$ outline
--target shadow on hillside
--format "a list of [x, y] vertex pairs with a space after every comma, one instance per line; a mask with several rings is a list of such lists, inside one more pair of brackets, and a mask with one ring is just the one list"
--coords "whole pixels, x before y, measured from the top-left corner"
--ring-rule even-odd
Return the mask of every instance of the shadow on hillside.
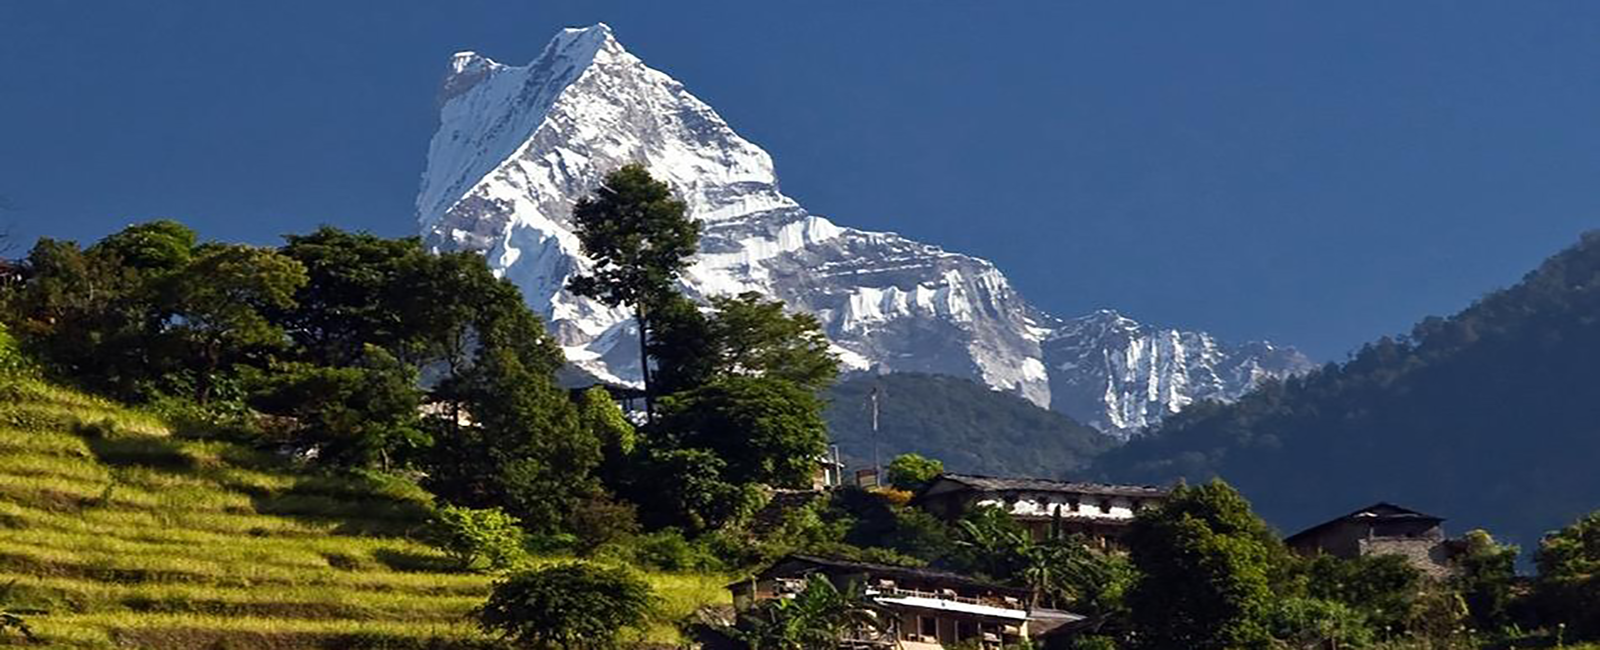
[[197, 460], [181, 448], [179, 441], [164, 437], [119, 435], [102, 430], [102, 425], [91, 424], [75, 427], [91, 452], [102, 464], [115, 467], [144, 467], [172, 471], [185, 472], [194, 471], [198, 466]]
[[380, 484], [360, 476], [313, 476], [299, 479], [291, 488], [280, 490], [254, 490], [250, 492], [252, 503], [257, 513], [302, 519], [321, 524], [333, 524], [333, 534], [355, 536], [404, 536], [415, 531], [429, 518], [430, 512], [423, 503], [383, 495]]
[[372, 551], [372, 558], [390, 570], [403, 572], [446, 573], [459, 571], [461, 567], [458, 563], [443, 555], [412, 552], [386, 548], [380, 548]]

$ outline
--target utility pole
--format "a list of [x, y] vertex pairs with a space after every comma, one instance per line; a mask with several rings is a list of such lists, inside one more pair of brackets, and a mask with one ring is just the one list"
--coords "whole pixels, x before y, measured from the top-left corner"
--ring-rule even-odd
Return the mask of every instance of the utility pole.
[[875, 384], [872, 389], [869, 396], [871, 408], [871, 421], [873, 445], [874, 475], [879, 485], [883, 484], [882, 470], [879, 439], [880, 387]]

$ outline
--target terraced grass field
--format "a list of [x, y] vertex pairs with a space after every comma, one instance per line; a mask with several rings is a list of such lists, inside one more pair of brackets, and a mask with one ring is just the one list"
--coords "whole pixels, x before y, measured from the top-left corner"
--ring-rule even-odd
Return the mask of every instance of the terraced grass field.
[[[465, 618], [487, 595], [492, 576], [455, 572], [442, 554], [413, 539], [428, 516], [429, 495], [407, 482], [383, 477], [325, 477], [298, 471], [277, 456], [233, 442], [179, 435], [158, 418], [93, 397], [30, 380], [0, 382], [0, 605], [21, 615], [41, 643], [54, 647], [242, 648], [463, 648], [488, 644]], [[665, 603], [645, 640], [668, 643], [677, 639], [671, 623], [701, 605], [725, 601], [724, 576], [652, 574], [647, 576]], [[20, 633], [0, 631], [0, 643], [23, 643]]]

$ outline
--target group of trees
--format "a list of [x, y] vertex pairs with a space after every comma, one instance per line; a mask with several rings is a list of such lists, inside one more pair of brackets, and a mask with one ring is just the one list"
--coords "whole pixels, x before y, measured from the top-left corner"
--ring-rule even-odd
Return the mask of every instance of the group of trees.
[[[563, 353], [513, 285], [495, 276], [477, 253], [429, 253], [416, 238], [390, 239], [324, 227], [272, 247], [206, 242], [178, 221], [160, 220], [130, 226], [90, 245], [41, 238], [21, 262], [24, 280], [0, 288], [0, 364], [18, 364], [23, 353], [56, 379], [162, 411], [194, 435], [250, 435], [325, 471], [383, 471], [413, 475], [437, 497], [438, 516], [427, 534], [467, 569], [514, 569], [528, 551], [559, 550], [682, 568], [721, 562], [706, 545], [749, 539], [740, 530], [774, 487], [807, 487], [828, 442], [820, 392], [833, 383], [837, 367], [816, 320], [753, 294], [719, 297], [701, 305], [678, 293], [677, 280], [698, 245], [699, 228], [666, 186], [635, 165], [609, 174], [595, 194], [574, 207], [573, 220], [594, 272], [571, 280], [574, 293], [635, 311], [644, 354], [646, 414], [630, 418], [603, 386], [577, 391], [557, 384]], [[493, 602], [482, 611], [486, 625], [507, 608]], [[508, 585], [533, 585], [519, 576]]]
[[[1292, 553], [1239, 492], [1221, 481], [1176, 488], [1165, 505], [1141, 511], [1117, 549], [1106, 549], [1056, 527], [1042, 538], [1035, 537], [999, 508], [979, 508], [948, 524], [907, 505], [905, 488], [917, 489], [938, 472], [938, 461], [908, 454], [889, 462], [891, 488], [874, 490], [845, 489], [789, 518], [778, 536], [808, 552], [880, 562], [936, 566], [1028, 590], [1034, 606], [1061, 608], [1085, 616], [1073, 635], [1052, 641], [1068, 648], [1221, 649], [1246, 648], [1481, 647], [1493, 643], [1561, 636], [1570, 641], [1600, 636], [1600, 512], [1548, 537], [1537, 552], [1538, 577], [1518, 576], [1515, 566], [1517, 548], [1499, 545], [1482, 530], [1466, 534], [1455, 559], [1455, 574], [1443, 579], [1425, 576], [1403, 556], [1305, 557]], [[800, 621], [798, 604], [761, 606], [742, 619], [738, 634], [772, 637], [779, 621]]]
[[1531, 548], [1543, 534], [1594, 508], [1600, 482], [1591, 460], [1600, 456], [1600, 384], [1594, 378], [1591, 360], [1600, 357], [1600, 250], [1600, 233], [1594, 233], [1550, 258], [1512, 287], [1490, 293], [1453, 316], [1424, 318], [1407, 335], [1373, 341], [1345, 360], [1299, 378], [1266, 384], [1232, 404], [1197, 403], [1165, 421], [1157, 429], [1097, 458], [1095, 470], [1104, 479], [1125, 482], [1167, 482], [1181, 476], [1194, 483], [1222, 475], [1250, 497], [1269, 520], [1297, 524], [1318, 513], [1344, 511], [1356, 504], [1385, 500], [1421, 506], [1437, 514], [1494, 530], [1508, 541]]

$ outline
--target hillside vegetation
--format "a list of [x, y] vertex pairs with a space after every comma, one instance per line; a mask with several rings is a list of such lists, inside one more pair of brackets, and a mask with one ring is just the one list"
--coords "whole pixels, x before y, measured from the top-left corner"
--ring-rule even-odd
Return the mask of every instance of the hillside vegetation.
[[1059, 413], [1043, 409], [1016, 395], [999, 392], [966, 379], [915, 373], [897, 373], [888, 375], [853, 377], [830, 388], [827, 417], [830, 433], [844, 455], [859, 462], [872, 463], [874, 451], [869, 400], [874, 387], [880, 391], [879, 451], [883, 462], [905, 452], [941, 459], [949, 471], [1009, 476], [1070, 477], [1087, 467], [1090, 461], [1113, 445], [1112, 439]]
[[[488, 596], [491, 576], [461, 572], [438, 551], [413, 539], [428, 516], [431, 498], [411, 483], [374, 474], [338, 476], [306, 472], [273, 454], [234, 442], [179, 431], [154, 416], [33, 380], [0, 382], [0, 584], [1, 606], [20, 614], [42, 642], [53, 647], [342, 647], [475, 647], [488, 644], [465, 617]], [[724, 601], [721, 576], [648, 574], [664, 604], [649, 637], [670, 642], [676, 635], [670, 623], [702, 604]]]
[[1409, 335], [1370, 343], [1346, 362], [1282, 384], [1269, 384], [1232, 405], [1198, 404], [1172, 418], [1152, 434], [1102, 457], [1100, 471], [1118, 480], [1165, 481], [1181, 476], [1195, 482], [1219, 474], [1240, 488], [1269, 519], [1292, 530], [1383, 499], [1449, 518], [1455, 531], [1484, 526], [1530, 551], [1542, 535], [1600, 506], [1600, 385], [1595, 376], [1595, 360], [1600, 358], [1600, 235], [1590, 234], [1573, 247], [1555, 255], [1513, 287], [1490, 294], [1452, 317], [1424, 319]]

